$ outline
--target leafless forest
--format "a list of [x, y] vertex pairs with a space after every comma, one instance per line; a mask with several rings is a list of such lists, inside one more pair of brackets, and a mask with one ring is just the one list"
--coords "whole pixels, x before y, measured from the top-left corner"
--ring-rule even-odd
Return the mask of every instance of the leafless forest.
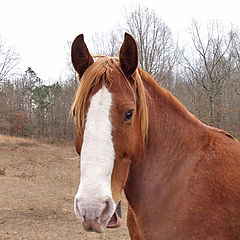
[[[89, 50], [94, 54], [117, 56], [124, 32], [128, 32], [134, 36], [138, 43], [139, 49], [139, 66], [149, 72], [159, 84], [171, 92], [195, 115], [205, 123], [225, 130], [240, 140], [240, 30], [234, 26], [225, 26], [221, 23], [214, 21], [205, 26], [194, 20], [189, 23], [189, 31], [183, 33], [188, 40], [183, 43], [178, 40], [164, 21], [152, 10], [138, 6], [130, 11], [126, 11], [124, 16], [125, 22], [110, 33], [95, 33], [92, 37], [94, 48]], [[70, 66], [66, 78], [49, 85], [44, 80], [39, 78], [36, 72], [30, 67], [23, 73], [16, 72], [16, 67], [19, 63], [20, 56], [4, 42], [0, 40], [0, 133], [14, 136], [63, 138], [71, 140], [73, 136], [73, 126], [72, 121], [69, 117], [69, 109], [78, 83], [76, 75]]]

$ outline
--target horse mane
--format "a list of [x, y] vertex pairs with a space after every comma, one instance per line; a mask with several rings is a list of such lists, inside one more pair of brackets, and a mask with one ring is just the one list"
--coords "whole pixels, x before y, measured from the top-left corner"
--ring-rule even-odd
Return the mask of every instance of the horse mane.
[[[80, 80], [79, 78], [80, 83], [76, 92], [72, 105], [71, 110], [71, 114], [75, 116], [75, 120], [76, 126], [80, 135], [82, 136], [85, 124], [86, 113], [87, 109], [87, 101], [89, 97], [97, 85], [98, 87], [100, 83], [104, 86], [104, 82], [109, 82], [110, 86], [112, 84], [111, 75], [113, 71], [118, 71], [121, 75], [131, 90], [133, 91], [130, 84], [129, 80], [127, 79], [120, 66], [119, 59], [114, 57], [101, 57], [97, 60], [90, 66], [87, 69]], [[135, 101], [138, 106], [140, 123], [143, 142], [144, 142], [147, 136], [148, 128], [148, 112], [145, 89], [141, 77], [139, 73], [140, 69], [138, 68], [132, 76], [135, 86], [136, 90], [136, 94], [133, 93], [135, 97]]]

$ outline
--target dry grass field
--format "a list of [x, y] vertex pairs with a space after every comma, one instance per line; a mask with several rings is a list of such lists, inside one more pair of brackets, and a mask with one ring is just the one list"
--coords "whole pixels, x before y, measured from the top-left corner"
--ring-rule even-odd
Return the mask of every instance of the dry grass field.
[[59, 239], [63, 240], [88, 239], [116, 239], [121, 240], [130, 239], [126, 225], [126, 201], [123, 202], [123, 223], [121, 227], [117, 229], [109, 229], [104, 233], [100, 234], [92, 233], [86, 233], [82, 228], [73, 211], [73, 199], [78, 187], [79, 181], [79, 162], [73, 146], [66, 144], [61, 144], [55, 145], [43, 143], [36, 140], [32, 140], [20, 138], [8, 137], [0, 135], [0, 240], [48, 240], [46, 239], [55, 240]]

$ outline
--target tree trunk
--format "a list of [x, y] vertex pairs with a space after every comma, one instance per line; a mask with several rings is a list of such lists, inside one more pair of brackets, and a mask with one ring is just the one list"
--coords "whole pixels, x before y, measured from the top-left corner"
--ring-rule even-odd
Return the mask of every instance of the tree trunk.
[[210, 126], [213, 126], [214, 125], [213, 116], [213, 97], [210, 93], [209, 98], [209, 122]]

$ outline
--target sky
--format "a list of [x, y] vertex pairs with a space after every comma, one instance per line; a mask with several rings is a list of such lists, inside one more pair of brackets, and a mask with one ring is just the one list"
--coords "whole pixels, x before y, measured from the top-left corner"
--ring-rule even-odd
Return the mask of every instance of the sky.
[[72, 42], [78, 34], [83, 33], [87, 44], [91, 42], [91, 36], [96, 32], [109, 32], [115, 29], [118, 24], [122, 24], [124, 20], [123, 16], [124, 8], [129, 9], [139, 4], [154, 10], [169, 27], [175, 37], [182, 41], [186, 38], [193, 17], [203, 25], [213, 20], [221, 21], [225, 25], [233, 24], [238, 27], [240, 23], [239, 4], [239, 0], [144, 0], [45, 0], [0, 0], [1, 11], [0, 12], [0, 35], [6, 45], [13, 47], [20, 56], [21, 61], [18, 71], [23, 73], [28, 67], [32, 68], [40, 78], [47, 82], [57, 81], [61, 77], [63, 78], [68, 65], [67, 56], [69, 50], [67, 47], [67, 42]]

